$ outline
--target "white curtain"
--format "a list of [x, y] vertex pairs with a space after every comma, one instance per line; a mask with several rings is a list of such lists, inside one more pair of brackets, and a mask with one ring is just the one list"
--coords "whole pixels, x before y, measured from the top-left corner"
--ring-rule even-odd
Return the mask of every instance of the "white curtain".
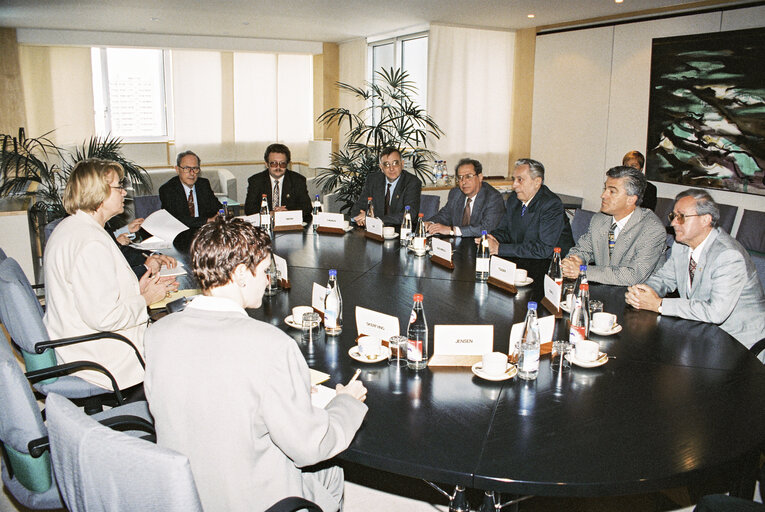
[[506, 175], [510, 148], [511, 130], [511, 117], [515, 36], [512, 32], [431, 25], [428, 54], [429, 66], [428, 91], [428, 111], [446, 134], [434, 142], [431, 147], [446, 161], [450, 171], [461, 157], [470, 157], [479, 160], [483, 165], [485, 175]]

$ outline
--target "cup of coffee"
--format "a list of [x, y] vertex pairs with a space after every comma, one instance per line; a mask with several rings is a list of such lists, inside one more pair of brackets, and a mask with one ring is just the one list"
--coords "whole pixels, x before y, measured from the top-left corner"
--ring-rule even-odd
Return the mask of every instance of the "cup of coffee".
[[302, 319], [304, 314], [309, 313], [314, 313], [313, 308], [309, 306], [296, 306], [292, 308], [292, 317], [294, 322], [301, 325]]
[[599, 343], [592, 340], [577, 340], [575, 347], [575, 355], [578, 360], [585, 362], [593, 362], [598, 358], [599, 350]]
[[527, 270], [523, 269], [519, 269], [517, 267], [515, 271], [514, 278], [515, 282], [520, 282], [522, 283], [526, 281], [528, 275]]
[[344, 229], [347, 231], [350, 227], [350, 221], [346, 220], [344, 222]]
[[383, 236], [386, 238], [391, 238], [395, 236], [395, 228], [391, 226], [385, 226], [387, 227], [383, 227]]
[[507, 370], [508, 358], [507, 354], [500, 352], [490, 352], [492, 353], [487, 353], [482, 356], [482, 372], [488, 375], [495, 377], [500, 376]]
[[616, 322], [616, 315], [610, 313], [604, 312], [595, 312], [592, 317], [592, 326], [597, 330], [605, 332], [606, 331], [610, 331], [614, 326]]
[[381, 351], [382, 341], [380, 338], [373, 336], [362, 336], [358, 341], [359, 352], [361, 356], [371, 360], [375, 359], [379, 356]]

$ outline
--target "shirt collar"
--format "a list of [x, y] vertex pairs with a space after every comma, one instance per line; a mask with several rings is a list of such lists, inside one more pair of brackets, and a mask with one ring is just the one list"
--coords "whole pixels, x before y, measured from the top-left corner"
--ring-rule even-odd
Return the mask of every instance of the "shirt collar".
[[281, 176], [280, 178], [276, 179], [269, 174], [269, 178], [271, 183], [271, 188], [273, 188], [276, 182], [278, 182], [280, 186], [280, 188], [282, 188], [282, 184], [284, 179], [284, 177], [286, 174]]
[[201, 295], [199, 295], [192, 300], [187, 306], [187, 310], [189, 308], [207, 311], [226, 312], [232, 312], [240, 314], [244, 316], [248, 316], [244, 309], [233, 301], [227, 298]]
[[[396, 178], [397, 179], [391, 182], [389, 181], [388, 180], [386, 176], [385, 181], [386, 187], [389, 182], [391, 186], [391, 191], [395, 190], [397, 183], [401, 178], [401, 174]], [[403, 175], [403, 170], [402, 173]]]
[[691, 251], [689, 258], [692, 257], [696, 263], [698, 263], [704, 248], [713, 230], [711, 230], [709, 234], [705, 238], [696, 248]]
[[633, 210], [633, 211], [618, 221], [617, 222], [613, 216], [612, 217], [612, 225], [615, 221], [619, 230], [623, 229], [628, 222], [631, 217], [635, 212], [635, 210]]
[[187, 194], [193, 190], [194, 190], [194, 186], [189, 187], [189, 186], [182, 182], [181, 182], [186, 194], [187, 197], [189, 195]]

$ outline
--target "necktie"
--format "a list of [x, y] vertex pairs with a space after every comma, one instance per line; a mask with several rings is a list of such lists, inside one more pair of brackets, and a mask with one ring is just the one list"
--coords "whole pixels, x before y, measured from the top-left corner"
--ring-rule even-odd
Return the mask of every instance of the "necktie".
[[470, 223], [471, 210], [470, 207], [472, 199], [468, 197], [463, 214], [461, 225], [462, 226], [468, 226]]
[[688, 267], [690, 282], [691, 286], [692, 286], [695, 274], [696, 267], [697, 265], [695, 261], [692, 256], [691, 256], [689, 260], [689, 267]]
[[611, 257], [615, 243], [615, 232], [617, 225], [615, 221], [611, 226], [608, 233], [608, 239], [609, 257]]
[[384, 211], [384, 215], [388, 215], [390, 199], [390, 189], [391, 185], [389, 182], [387, 185], [385, 197]]
[[524, 204], [522, 205], [521, 216], [523, 217], [525, 215], [527, 208], [528, 207]]
[[191, 217], [195, 217], [195, 207], [193, 195], [193, 190], [191, 190], [190, 192], [189, 190], [188, 201], [187, 199], [188, 205], [189, 213]]
[[280, 207], [279, 185], [279, 181], [276, 181], [274, 185], [272, 199], [272, 209], [275, 210], [279, 205]]

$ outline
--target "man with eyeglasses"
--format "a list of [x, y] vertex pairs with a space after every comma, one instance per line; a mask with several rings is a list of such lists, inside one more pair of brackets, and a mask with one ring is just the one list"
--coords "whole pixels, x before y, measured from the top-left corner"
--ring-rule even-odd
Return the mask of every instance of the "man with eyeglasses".
[[312, 204], [308, 194], [306, 178], [297, 172], [287, 169], [291, 159], [291, 152], [286, 145], [276, 143], [268, 146], [265, 151], [264, 158], [267, 168], [263, 171], [252, 176], [248, 180], [248, 189], [245, 204], [245, 214], [250, 215], [260, 212], [262, 195], [266, 194], [270, 211], [274, 212], [279, 211], [298, 210], [302, 211], [303, 221], [309, 223], [312, 217]]
[[618, 166], [607, 170], [600, 212], [592, 217], [587, 232], [581, 236], [562, 263], [563, 276], [567, 278], [576, 278], [579, 272], [580, 265], [588, 265], [587, 275], [588, 281], [611, 285], [628, 286], [643, 282], [663, 261], [662, 256], [666, 247], [666, 232], [659, 218], [651, 211], [640, 206], [646, 185], [646, 178], [642, 172], [632, 167]]
[[[666, 263], [644, 283], [629, 287], [625, 297], [627, 303], [638, 309], [644, 309], [666, 315], [716, 324], [744, 345], [750, 347], [765, 336], [765, 294], [750, 256], [740, 243], [717, 226], [720, 215], [718, 206], [707, 192], [697, 189], [689, 189], [677, 195], [673, 211], [669, 216], [675, 231], [676, 242]], [[680, 298], [666, 298], [667, 294], [676, 290]]]
[[372, 172], [368, 175], [360, 195], [351, 210], [351, 215], [356, 214], [353, 220], [360, 226], [365, 226], [366, 211], [368, 198], [372, 196], [372, 203], [376, 217], [382, 220], [385, 225], [392, 226], [399, 226], [403, 219], [405, 207], [409, 205], [412, 218], [415, 223], [420, 209], [421, 181], [411, 173], [403, 172], [403, 163], [400, 151], [393, 147], [386, 147], [381, 151], [379, 159], [380, 172]]
[[463, 158], [457, 164], [455, 171], [458, 186], [452, 189], [449, 193], [446, 205], [425, 223], [428, 233], [452, 236], [476, 237], [480, 236], [482, 230], [490, 231], [496, 227], [504, 214], [504, 202], [500, 193], [488, 183], [483, 183], [482, 165], [479, 161], [468, 158]]
[[223, 206], [215, 195], [208, 180], [199, 176], [201, 162], [198, 156], [192, 151], [185, 151], [177, 155], [175, 169], [178, 175], [169, 180], [159, 188], [159, 193], [162, 207], [184, 224], [191, 228], [197, 228], [214, 219], [219, 211]]

